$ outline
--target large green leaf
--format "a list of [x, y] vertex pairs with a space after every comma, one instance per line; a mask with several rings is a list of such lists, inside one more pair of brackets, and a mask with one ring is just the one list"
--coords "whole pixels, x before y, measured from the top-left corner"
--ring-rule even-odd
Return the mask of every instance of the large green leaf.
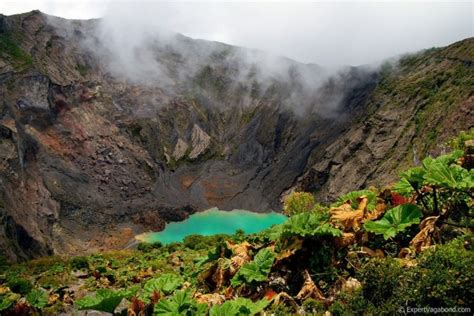
[[448, 189], [461, 190], [472, 189], [474, 186], [474, 173], [463, 168], [455, 163], [459, 158], [463, 156], [463, 152], [458, 150], [453, 152], [450, 154], [440, 156], [434, 159], [430, 157], [425, 158], [422, 163], [423, 166], [412, 168], [400, 174], [401, 180], [395, 184], [394, 191], [406, 196], [411, 195], [415, 189], [419, 189], [423, 186], [428, 185]]
[[180, 287], [184, 280], [179, 275], [171, 274], [163, 274], [157, 278], [151, 279], [146, 282], [144, 287], [144, 291], [149, 294], [151, 294], [156, 291], [156, 292], [160, 292], [169, 295], [175, 290]]
[[[12, 295], [0, 295], [0, 311], [6, 310], [12, 306], [20, 296], [16, 294]], [[17, 296], [19, 297], [14, 297]]]
[[[426, 171], [423, 167], [414, 167], [400, 174], [401, 180], [408, 184], [412, 187], [412, 191], [414, 189], [418, 189], [422, 187], [424, 182], [424, 175]], [[397, 193], [403, 194], [404, 192], [397, 191], [399, 192]], [[406, 189], [409, 190], [408, 186], [406, 186]]]
[[97, 290], [96, 294], [92, 296], [87, 296], [76, 301], [75, 303], [80, 310], [90, 309], [112, 313], [119, 304], [123, 298], [128, 298], [134, 295], [138, 288], [136, 287], [132, 287], [125, 290], [121, 290], [115, 291], [108, 289], [101, 289]]
[[46, 306], [48, 302], [48, 297], [46, 292], [38, 289], [33, 289], [26, 297], [27, 300], [30, 305], [36, 308], [40, 309]]
[[412, 196], [414, 191], [414, 188], [407, 178], [403, 177], [397, 182], [396, 182], [394, 186], [393, 187], [393, 191], [398, 193], [406, 197]]
[[112, 313], [119, 304], [123, 298], [122, 294], [119, 292], [115, 292], [111, 290], [107, 289], [99, 289], [95, 296], [87, 296], [76, 301], [76, 304], [80, 310], [90, 309]]
[[206, 315], [207, 309], [207, 305], [197, 303], [191, 296], [190, 292], [186, 291], [176, 291], [174, 295], [168, 299], [164, 300], [160, 300], [154, 307], [154, 315], [177, 316], [184, 315], [189, 316], [193, 316]]
[[329, 235], [330, 236], [340, 236], [342, 232], [328, 223], [328, 218], [327, 214], [307, 213], [302, 213], [290, 217], [286, 222], [282, 224], [281, 231], [281, 236], [286, 238], [292, 236], [297, 235], [302, 237], [319, 236]]
[[275, 254], [272, 250], [268, 248], [264, 248], [257, 253], [252, 261], [243, 265], [237, 273], [232, 279], [231, 282], [233, 286], [238, 286], [244, 283], [249, 284], [253, 282], [261, 282], [266, 280], [269, 273], [273, 264], [275, 258]]
[[254, 315], [264, 310], [264, 308], [269, 305], [269, 301], [265, 299], [253, 302], [249, 299], [240, 297], [234, 300], [228, 301], [220, 305], [216, 305], [211, 308], [209, 312], [209, 316], [225, 316], [250, 315]]
[[376, 234], [383, 234], [385, 239], [393, 237], [399, 232], [412, 225], [420, 222], [420, 218], [422, 214], [418, 207], [414, 205], [410, 204], [404, 204], [391, 209], [384, 215], [382, 219], [375, 221], [367, 222], [364, 226], [367, 231], [372, 232]]
[[451, 165], [449, 166], [440, 162], [436, 161], [429, 164], [427, 171], [424, 177], [427, 183], [435, 186], [450, 189], [472, 189], [474, 186], [473, 173], [465, 169], [458, 165]]

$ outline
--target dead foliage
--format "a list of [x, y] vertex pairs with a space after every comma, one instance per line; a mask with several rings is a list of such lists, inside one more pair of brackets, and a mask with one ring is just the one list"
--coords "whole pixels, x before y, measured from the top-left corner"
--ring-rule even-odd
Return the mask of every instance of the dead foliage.
[[202, 303], [207, 304], [210, 308], [210, 306], [217, 305], [221, 304], [225, 302], [226, 298], [224, 295], [217, 293], [211, 293], [205, 294], [199, 293], [195, 293], [194, 297], [198, 303]]
[[312, 279], [308, 271], [306, 269], [304, 272], [304, 283], [301, 289], [298, 294], [297, 293], [296, 299], [300, 300], [304, 300], [310, 298], [317, 300], [324, 301], [327, 299], [323, 296], [323, 294], [316, 285]]
[[429, 247], [433, 244], [433, 239], [439, 239], [439, 233], [438, 229], [436, 225], [436, 221], [438, 220], [439, 216], [431, 216], [424, 218], [420, 224], [420, 232], [412, 239], [410, 243], [410, 247], [414, 249], [418, 253], [425, 249]]

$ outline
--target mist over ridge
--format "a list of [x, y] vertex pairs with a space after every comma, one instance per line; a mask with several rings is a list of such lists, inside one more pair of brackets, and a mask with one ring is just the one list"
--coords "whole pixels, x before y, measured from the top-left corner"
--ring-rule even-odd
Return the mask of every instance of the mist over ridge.
[[[356, 85], [358, 80], [375, 73], [379, 67], [377, 64], [360, 67], [341, 66], [337, 67], [325, 67], [314, 64], [305, 64], [267, 52], [210, 41], [193, 39], [160, 27], [144, 23], [124, 23], [127, 19], [119, 14], [111, 14], [102, 18], [86, 21], [72, 21], [46, 15], [48, 23], [54, 27], [59, 33], [77, 42], [82, 50], [87, 51], [95, 60], [89, 60], [90, 67], [97, 67], [118, 80], [145, 87], [153, 87], [161, 89], [165, 94], [178, 94], [199, 92], [208, 95], [210, 89], [201, 85], [201, 80], [209, 81], [209, 77], [227, 93], [239, 94], [241, 98], [240, 106], [246, 107], [279, 89], [279, 99], [275, 105], [292, 111], [299, 115], [314, 113], [327, 117], [336, 117], [344, 90]], [[395, 65], [395, 59], [390, 62]], [[220, 102], [219, 106], [226, 106]]]

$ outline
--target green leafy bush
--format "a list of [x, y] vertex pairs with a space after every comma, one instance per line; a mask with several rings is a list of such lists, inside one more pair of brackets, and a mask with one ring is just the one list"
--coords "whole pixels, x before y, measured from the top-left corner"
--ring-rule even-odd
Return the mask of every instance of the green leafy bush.
[[386, 212], [382, 219], [375, 221], [366, 222], [364, 226], [367, 231], [372, 232], [376, 234], [383, 234], [384, 238], [387, 239], [395, 237], [396, 234], [404, 230], [411, 225], [419, 223], [421, 218], [422, 214], [419, 209], [416, 205], [408, 204], [404, 204], [395, 207]]
[[402, 282], [403, 286], [399, 286], [395, 291], [394, 295], [409, 301], [412, 305], [437, 307], [470, 306], [474, 306], [474, 271], [472, 268], [474, 265], [474, 252], [470, 249], [466, 249], [466, 243], [469, 248], [472, 244], [471, 241], [467, 241], [463, 238], [458, 238], [444, 245], [440, 245], [426, 251], [419, 257], [417, 266], [404, 271]]
[[236, 275], [232, 278], [231, 283], [234, 287], [244, 284], [251, 284], [254, 282], [261, 282], [266, 280], [269, 273], [273, 264], [275, 257], [274, 252], [268, 248], [264, 248], [257, 253], [252, 261], [245, 264], [240, 268]]
[[25, 295], [29, 293], [33, 287], [31, 283], [27, 280], [22, 278], [16, 278], [16, 277], [11, 279], [7, 282], [7, 286], [9, 287], [12, 292], [17, 293], [23, 295]]
[[89, 262], [87, 257], [83, 256], [77, 256], [72, 259], [70, 263], [72, 269], [75, 270], [88, 269], [89, 267]]
[[395, 184], [394, 191], [406, 196], [415, 196], [418, 203], [422, 206], [426, 214], [430, 214], [439, 215], [440, 211], [444, 209], [448, 214], [460, 207], [467, 209], [471, 206], [474, 184], [474, 169], [468, 170], [457, 163], [464, 154], [462, 151], [456, 150], [449, 154], [440, 156], [435, 159], [428, 157], [423, 160], [422, 166], [418, 167], [412, 168], [400, 174], [401, 180]]
[[215, 244], [215, 241], [211, 238], [215, 236], [205, 236], [194, 234], [192, 235], [186, 236], [183, 241], [183, 245], [187, 248], [195, 250], [201, 249], [205, 249], [211, 245], [211, 244]]
[[416, 264], [405, 266], [403, 260], [391, 258], [383, 258], [371, 259], [356, 273], [356, 277], [362, 284], [363, 299], [355, 295], [349, 298], [345, 307], [346, 311], [354, 311], [356, 307], [372, 314], [383, 313], [392, 314], [397, 313], [400, 306], [433, 307], [469, 307], [474, 305], [474, 272], [472, 268], [474, 261], [474, 252], [466, 247], [464, 238], [458, 238], [444, 245], [440, 245], [426, 251], [416, 260]]
[[392, 306], [393, 302], [393, 290], [399, 286], [401, 276], [403, 273], [403, 267], [399, 260], [388, 257], [389, 258], [378, 258], [372, 259], [362, 267], [362, 269], [357, 273], [356, 278], [362, 283], [363, 295], [369, 306], [372, 305], [378, 308], [383, 307], [387, 313], [397, 311], [397, 308], [404, 303], [400, 302]]
[[140, 251], [145, 252], [149, 252], [153, 250], [154, 249], [159, 249], [163, 246], [161, 242], [157, 241], [157, 242], [150, 243], [146, 242], [141, 242], [137, 245], [137, 249]]
[[329, 224], [329, 217], [327, 213], [302, 213], [290, 217], [285, 223], [273, 227], [269, 232], [271, 239], [286, 238], [293, 236], [307, 237], [322, 236], [339, 236], [343, 233], [338, 229]]
[[289, 216], [301, 213], [310, 212], [313, 208], [315, 204], [314, 196], [310, 193], [306, 192], [293, 192], [285, 198], [283, 210], [284, 214]]
[[472, 128], [468, 131], [461, 131], [459, 135], [448, 143], [454, 150], [465, 150], [465, 142], [470, 140], [474, 140], [474, 128]]
[[45, 307], [48, 303], [48, 298], [47, 293], [41, 290], [37, 289], [33, 289], [26, 297], [26, 299], [30, 305], [36, 308], [41, 309]]

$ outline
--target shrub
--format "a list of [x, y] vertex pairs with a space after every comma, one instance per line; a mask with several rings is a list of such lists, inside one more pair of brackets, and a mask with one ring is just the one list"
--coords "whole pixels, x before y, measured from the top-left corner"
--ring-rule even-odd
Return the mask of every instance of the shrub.
[[79, 256], [73, 258], [70, 263], [72, 269], [75, 270], [88, 269], [89, 267], [89, 262], [87, 257], [83, 256]]
[[9, 287], [12, 292], [24, 295], [28, 294], [31, 290], [32, 289], [32, 285], [28, 280], [20, 278], [14, 278], [16, 279], [11, 279], [7, 282], [7, 286]]
[[456, 150], [465, 150], [465, 142], [474, 139], [474, 128], [471, 128], [471, 129], [467, 131], [463, 131], [455, 138], [449, 142], [450, 147], [451, 147]]
[[201, 235], [194, 234], [192, 235], [186, 236], [183, 241], [184, 246], [190, 249], [194, 249], [193, 250], [206, 248], [206, 237], [205, 237]]
[[394, 295], [400, 297], [404, 300], [420, 306], [440, 307], [469, 306], [474, 306], [474, 272], [472, 268], [474, 263], [474, 252], [465, 248], [463, 238], [458, 238], [444, 245], [440, 245], [425, 252], [420, 256], [417, 267], [407, 270], [403, 277], [401, 284]]
[[148, 243], [146, 242], [142, 242], [138, 244], [137, 249], [140, 251], [145, 252], [149, 252], [153, 250], [154, 249], [158, 249], [162, 247], [163, 246], [161, 242], [157, 241], [159, 242]]
[[302, 307], [305, 313], [312, 315], [317, 314], [317, 315], [322, 314], [323, 314], [326, 309], [323, 302], [311, 298], [307, 298], [302, 304]]
[[[432, 307], [468, 307], [474, 305], [474, 273], [472, 269], [474, 262], [474, 252], [465, 248], [464, 238], [458, 238], [447, 244], [437, 246], [421, 254], [416, 264], [408, 266], [403, 265], [403, 260], [390, 258], [369, 260], [356, 274], [356, 278], [362, 282], [362, 293], [367, 305], [362, 309], [369, 310], [374, 314], [382, 312], [390, 314], [396, 313], [401, 306]], [[354, 296], [348, 303], [347, 309], [362, 308], [361, 300]]]
[[315, 204], [314, 196], [310, 193], [306, 192], [294, 192], [284, 199], [284, 208], [283, 210], [285, 214], [289, 216], [297, 214], [306, 212], [310, 212], [313, 208]]
[[356, 277], [362, 284], [364, 298], [369, 302], [373, 303], [374, 306], [379, 307], [384, 306], [392, 297], [394, 289], [398, 286], [400, 278], [403, 272], [403, 268], [398, 260], [389, 257], [384, 259], [373, 259], [366, 263], [358, 273]]

